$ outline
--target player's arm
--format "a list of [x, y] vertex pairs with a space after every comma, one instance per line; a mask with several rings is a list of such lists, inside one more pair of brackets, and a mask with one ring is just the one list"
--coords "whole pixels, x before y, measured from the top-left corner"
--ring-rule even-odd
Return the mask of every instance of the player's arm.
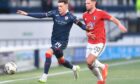
[[93, 28], [88, 25], [87, 26], [82, 23], [81, 21], [77, 20], [76, 23], [77, 25], [81, 27], [81, 28], [87, 32], [87, 36], [88, 36], [94, 40], [95, 39], [95, 35], [91, 32], [88, 32], [93, 29]]
[[101, 11], [101, 13], [103, 17], [103, 19], [108, 20], [110, 20], [116, 24], [122, 32], [125, 32], [123, 33], [127, 32], [127, 30], [121, 23], [118, 19], [112, 16], [108, 13], [105, 11]]
[[84, 30], [87, 30], [86, 24], [85, 26], [80, 20], [76, 20], [75, 23], [76, 24], [81, 28]]
[[71, 14], [71, 18], [76, 25], [77, 25], [82, 29], [86, 31], [89, 31], [91, 29], [89, 28], [78, 19], [77, 18], [76, 16], [72, 15]]
[[124, 25], [122, 25], [120, 21], [116, 18], [112, 16], [111, 16], [110, 20], [116, 24], [123, 33], [127, 32], [127, 30]]
[[87, 26], [80, 21], [81, 20], [75, 19], [74, 23], [75, 21], [75, 25], [76, 24], [81, 28], [86, 31], [88, 32], [88, 31], [92, 29], [88, 26]]
[[21, 15], [34, 17], [37, 18], [43, 18], [47, 17], [46, 13], [28, 13], [24, 11], [20, 10], [18, 10], [17, 13]]

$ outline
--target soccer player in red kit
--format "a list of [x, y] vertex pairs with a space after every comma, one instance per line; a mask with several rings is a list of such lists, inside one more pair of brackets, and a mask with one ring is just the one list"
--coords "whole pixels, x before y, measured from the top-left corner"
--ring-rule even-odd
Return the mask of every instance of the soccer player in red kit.
[[[86, 60], [88, 67], [97, 78], [98, 79], [97, 84], [105, 84], [107, 75], [108, 67], [108, 65], [107, 64], [103, 64], [97, 59], [103, 50], [105, 46], [106, 40], [105, 25], [104, 21], [107, 20], [109, 20], [113, 22], [118, 26], [121, 31], [125, 33], [126, 31], [127, 33], [127, 29], [120, 23], [120, 21], [106, 12], [102, 10], [96, 8], [96, 0], [86, 0], [85, 2], [86, 6], [86, 10], [87, 10], [83, 15], [83, 19], [86, 25], [90, 28], [91, 28], [91, 30], [87, 32], [88, 40], [87, 48], [86, 53]], [[100, 72], [101, 69], [101, 74]]]

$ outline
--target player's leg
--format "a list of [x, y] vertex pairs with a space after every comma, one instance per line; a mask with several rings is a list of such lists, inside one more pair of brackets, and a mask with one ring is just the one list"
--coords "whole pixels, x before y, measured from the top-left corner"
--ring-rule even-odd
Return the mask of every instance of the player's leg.
[[103, 80], [106, 81], [106, 80], [108, 73], [108, 64], [103, 64], [98, 60], [96, 58], [95, 63], [95, 65], [101, 69], [102, 73]]
[[65, 67], [73, 70], [74, 75], [74, 79], [77, 79], [79, 77], [78, 73], [80, 70], [80, 66], [76, 65], [72, 65], [67, 59], [66, 61], [63, 55], [62, 57], [58, 58], [58, 60], [59, 64], [64, 66]]
[[57, 49], [59, 48], [55, 49], [54, 48], [54, 53], [58, 60], [58, 62], [59, 64], [64, 66], [65, 67], [73, 70], [74, 74], [74, 78], [77, 79], [78, 77], [78, 72], [80, 68], [78, 65], [72, 65], [69, 61], [64, 58], [63, 54], [63, 50], [61, 48]]
[[[97, 45], [93, 44], [95, 45], [91, 44], [88, 44], [86, 54], [87, 54], [86, 57], [88, 59], [86, 59], [88, 67], [97, 78], [98, 80], [97, 84], [104, 84], [104, 79], [103, 81], [102, 73], [101, 75], [98, 65], [99, 67], [99, 60], [97, 64], [96, 62], [97, 58], [102, 50], [101, 50], [103, 46], [104, 45]], [[103, 66], [105, 65], [100, 63], [100, 66], [105, 67]]]
[[44, 66], [44, 73], [39, 80], [39, 82], [47, 82], [47, 78], [50, 67], [51, 63], [51, 59], [53, 54], [53, 50], [51, 49], [52, 48], [48, 49], [45, 55], [46, 56], [46, 60]]
[[54, 53], [54, 54], [58, 60], [58, 63], [64, 66], [65, 67], [72, 69], [73, 65], [71, 63], [64, 59], [63, 53], [63, 49], [65, 49], [67, 45], [67, 42], [54, 42], [53, 46], [52, 44], [52, 49]]
[[[97, 57], [95, 55], [89, 54], [86, 60], [88, 67], [97, 78], [99, 83], [99, 81], [102, 81], [103, 83], [103, 79], [101, 74], [99, 68], [94, 65], [95, 61]], [[103, 84], [102, 82], [101, 84]]]
[[[93, 65], [95, 67], [96, 67], [100, 68], [102, 73], [103, 83], [104, 84], [106, 83], [106, 80], [108, 72], [108, 64], [103, 64], [96, 59]], [[99, 80], [97, 84], [102, 84], [100, 80]]]
[[72, 69], [73, 67], [73, 66], [69, 61], [65, 60], [64, 56], [63, 55], [63, 51], [60, 49], [58, 49], [54, 51], [54, 53], [57, 59], [58, 59], [58, 63], [62, 65], [67, 68]]
[[[105, 82], [107, 77], [108, 71], [108, 64], [103, 64], [98, 60], [96, 58], [95, 63], [95, 65], [101, 69], [103, 79]], [[104, 44], [100, 44], [102, 43], [94, 45], [99, 48], [101, 49], [94, 49], [100, 51], [98, 53], [98, 57], [101, 55], [105, 48]]]
[[72, 65], [67, 59], [66, 61], [63, 55], [63, 51], [67, 46], [67, 42], [56, 42], [52, 47], [53, 50], [56, 57], [57, 57], [59, 64], [63, 65], [65, 67], [73, 70], [75, 79], [79, 78], [78, 77], [78, 71], [80, 68], [80, 67], [76, 65]]

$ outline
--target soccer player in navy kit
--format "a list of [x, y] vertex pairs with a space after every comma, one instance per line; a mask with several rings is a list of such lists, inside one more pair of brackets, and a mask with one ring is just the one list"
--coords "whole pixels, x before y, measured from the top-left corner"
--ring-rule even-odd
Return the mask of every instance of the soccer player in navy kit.
[[77, 79], [78, 75], [77, 73], [80, 68], [78, 65], [72, 65], [69, 61], [65, 60], [63, 55], [63, 51], [67, 46], [69, 38], [69, 34], [73, 24], [74, 23], [81, 27], [83, 30], [87, 30], [90, 28], [86, 28], [86, 26], [79, 21], [75, 16], [68, 11], [68, 0], [59, 0], [58, 3], [58, 8], [59, 9], [50, 11], [47, 13], [28, 13], [24, 11], [20, 10], [17, 11], [17, 13], [22, 15], [29, 16], [37, 18], [39, 18], [52, 17], [53, 19], [54, 24], [53, 25], [53, 30], [51, 40], [52, 47], [49, 49], [47, 51], [45, 55], [46, 56], [46, 60], [45, 64], [44, 73], [39, 80], [41, 82], [47, 82], [47, 78], [49, 69], [50, 68], [52, 55], [54, 54], [58, 60], [59, 64], [63, 65], [65, 67], [73, 70], [75, 79]]

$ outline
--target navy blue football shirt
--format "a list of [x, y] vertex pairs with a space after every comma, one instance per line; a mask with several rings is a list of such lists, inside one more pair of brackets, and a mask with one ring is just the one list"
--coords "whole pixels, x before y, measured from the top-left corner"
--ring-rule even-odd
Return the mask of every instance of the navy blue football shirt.
[[[39, 18], [52, 17], [53, 19], [54, 25], [53, 23], [53, 28], [51, 40], [52, 44], [56, 42], [68, 42], [69, 38], [69, 34], [72, 27], [73, 23], [77, 24], [78, 25], [78, 24], [77, 23], [80, 21], [76, 18], [77, 17], [72, 14], [72, 12], [71, 14], [68, 10], [67, 13], [63, 16], [60, 15], [58, 10], [53, 10], [51, 11], [47, 12], [49, 13], [29, 13], [28, 16], [35, 17], [35, 18]], [[82, 29], [85, 30], [86, 30], [86, 26], [83, 24], [81, 25], [79, 25]]]

